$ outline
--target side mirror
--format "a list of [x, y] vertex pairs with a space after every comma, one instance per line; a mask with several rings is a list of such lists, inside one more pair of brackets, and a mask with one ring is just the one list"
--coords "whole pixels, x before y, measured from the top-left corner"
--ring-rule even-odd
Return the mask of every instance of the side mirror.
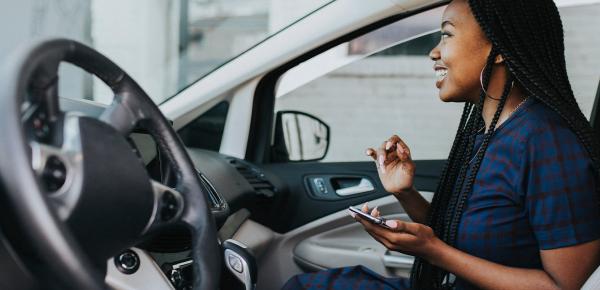
[[273, 162], [308, 161], [317, 161], [323, 159], [327, 153], [330, 139], [329, 126], [316, 117], [306, 113], [297, 111], [279, 111], [276, 115], [274, 137], [274, 141], [271, 150], [271, 159]]

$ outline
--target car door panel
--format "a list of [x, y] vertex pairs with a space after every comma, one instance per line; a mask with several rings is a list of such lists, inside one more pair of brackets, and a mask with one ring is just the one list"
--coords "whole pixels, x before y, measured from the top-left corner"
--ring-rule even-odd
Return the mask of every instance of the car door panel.
[[[348, 214], [347, 209], [342, 209], [282, 234], [275, 234], [269, 245], [269, 249], [259, 258], [259, 275], [257, 288], [268, 290], [280, 289], [283, 284], [293, 275], [309, 271], [355, 265], [364, 265], [374, 270], [379, 274], [390, 277], [396, 275], [407, 276], [412, 266], [412, 257], [398, 253], [392, 254], [388, 252], [376, 241], [366, 234], [361, 225], [354, 221]], [[381, 198], [370, 200], [368, 204], [378, 207], [383, 212], [385, 217], [409, 220], [401, 206], [393, 196], [388, 195]], [[433, 193], [428, 191], [420, 191], [426, 200], [431, 200]]]
[[[306, 272], [356, 265], [362, 265], [380, 274], [388, 277], [399, 276], [408, 277], [414, 257], [398, 253], [392, 253], [370, 236], [359, 223], [351, 223], [345, 226], [311, 236], [298, 244], [294, 250], [294, 261]], [[387, 197], [382, 199], [380, 207], [384, 205], [387, 212], [401, 212], [402, 210], [399, 205], [393, 198]], [[395, 219], [410, 221], [409, 217], [405, 214], [391, 214], [384, 217]]]
[[[265, 223], [277, 232], [286, 232], [320, 218], [352, 206], [389, 195], [385, 190], [379, 179], [374, 162], [368, 161], [364, 162], [338, 162], [334, 163], [316, 162], [276, 163], [261, 166], [263, 170], [270, 175], [275, 175], [286, 185], [281, 187], [288, 191], [278, 193], [282, 199], [278, 203], [278, 207], [272, 209], [271, 218], [261, 221]], [[421, 191], [434, 191], [445, 160], [425, 160], [423, 161], [415, 161], [418, 169], [415, 178], [415, 186]], [[327, 192], [320, 191], [316, 181], [320, 181]], [[368, 189], [370, 184], [374, 190]], [[358, 193], [349, 194], [353, 190]]]

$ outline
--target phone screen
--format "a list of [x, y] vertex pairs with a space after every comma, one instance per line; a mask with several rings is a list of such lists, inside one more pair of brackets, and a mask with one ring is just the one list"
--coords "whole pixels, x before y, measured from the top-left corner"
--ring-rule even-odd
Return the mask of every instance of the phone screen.
[[350, 206], [349, 209], [351, 211], [359, 215], [370, 222], [378, 225], [382, 227], [390, 229], [390, 227], [385, 224], [386, 220], [384, 218], [380, 217], [373, 217], [372, 215], [365, 213], [358, 209], [354, 207]]

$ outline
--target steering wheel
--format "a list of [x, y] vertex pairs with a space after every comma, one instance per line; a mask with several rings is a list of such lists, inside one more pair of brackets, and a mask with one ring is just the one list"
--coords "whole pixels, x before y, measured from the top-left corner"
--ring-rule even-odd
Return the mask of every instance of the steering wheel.
[[[19, 54], [11, 58], [0, 80], [0, 133], [0, 189], [0, 220], [3, 228], [9, 228], [11, 243], [18, 253], [27, 258], [29, 268], [36, 277], [47, 277], [55, 283], [51, 288], [64, 289], [107, 289], [104, 279], [108, 259], [136, 244], [159, 229], [184, 225], [192, 232], [192, 251], [195, 277], [193, 289], [218, 289], [221, 257], [214, 220], [208, 205], [208, 196], [190, 159], [173, 128], [142, 88], [125, 72], [102, 54], [80, 43], [63, 38], [30, 44], [19, 50]], [[68, 62], [96, 76], [111, 88], [114, 94], [114, 100], [98, 119], [60, 111], [58, 97], [58, 67], [61, 62]], [[168, 186], [150, 178], [141, 160], [135, 153], [127, 138], [134, 128], [141, 128], [152, 135], [161, 153], [174, 172], [176, 186]]]

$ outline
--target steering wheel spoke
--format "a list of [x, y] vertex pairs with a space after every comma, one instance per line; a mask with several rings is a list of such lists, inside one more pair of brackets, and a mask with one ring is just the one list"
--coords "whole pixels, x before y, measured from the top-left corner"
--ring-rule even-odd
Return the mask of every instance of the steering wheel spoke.
[[99, 119], [110, 125], [118, 131], [124, 136], [127, 136], [135, 127], [141, 118], [138, 113], [131, 109], [130, 108], [132, 102], [130, 98], [126, 94], [125, 96], [118, 94], [116, 94], [111, 104], [103, 113]]
[[153, 180], [151, 181], [154, 197], [154, 205], [152, 215], [147, 225], [142, 234], [144, 235], [149, 234], [157, 230], [180, 222], [185, 205], [184, 203], [184, 199], [181, 193], [175, 189], [164, 185], [159, 182]]
[[83, 155], [81, 151], [81, 141], [79, 137], [78, 117], [67, 115], [63, 127], [62, 146], [58, 147], [34, 141], [29, 142], [31, 150], [31, 166], [42, 185], [42, 189], [51, 202], [61, 220], [66, 221], [76, 204], [82, 189], [83, 161]]

